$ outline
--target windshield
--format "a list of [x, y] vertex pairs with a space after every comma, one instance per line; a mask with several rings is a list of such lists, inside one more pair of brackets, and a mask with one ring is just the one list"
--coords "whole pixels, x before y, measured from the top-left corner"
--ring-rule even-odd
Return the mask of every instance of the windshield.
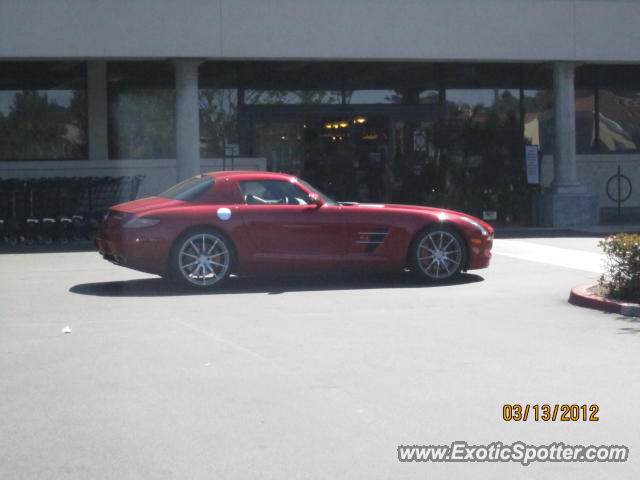
[[214, 183], [214, 179], [208, 176], [204, 175], [203, 176], [190, 178], [171, 187], [158, 195], [160, 197], [184, 201], [193, 202], [206, 192]]
[[307, 182], [303, 180], [298, 178], [297, 180], [300, 184], [304, 186], [309, 190], [319, 195], [322, 200], [327, 204], [329, 205], [336, 206], [339, 204], [338, 203], [328, 196], [311, 185]]

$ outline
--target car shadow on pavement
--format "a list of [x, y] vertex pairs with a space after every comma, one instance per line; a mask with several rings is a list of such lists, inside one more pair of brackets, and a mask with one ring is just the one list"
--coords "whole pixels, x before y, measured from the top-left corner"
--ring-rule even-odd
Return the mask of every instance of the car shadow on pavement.
[[465, 273], [460, 275], [453, 281], [441, 283], [432, 283], [422, 282], [409, 273], [394, 274], [358, 275], [348, 274], [318, 275], [301, 277], [296, 275], [272, 277], [231, 277], [217, 289], [209, 291], [201, 291], [180, 287], [160, 278], [150, 278], [120, 281], [86, 283], [73, 286], [68, 290], [74, 294], [113, 297], [151, 297], [201, 295], [213, 295], [255, 293], [278, 294], [289, 292], [399, 288], [432, 288], [481, 282], [484, 278], [475, 274]]

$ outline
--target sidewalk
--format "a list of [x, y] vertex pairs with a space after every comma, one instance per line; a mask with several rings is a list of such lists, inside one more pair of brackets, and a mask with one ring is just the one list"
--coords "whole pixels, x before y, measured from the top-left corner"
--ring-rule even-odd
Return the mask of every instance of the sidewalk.
[[553, 237], [602, 237], [623, 232], [630, 233], [640, 233], [640, 223], [629, 223], [627, 224], [614, 224], [598, 225], [583, 227], [530, 227], [508, 226], [494, 226], [496, 232], [494, 237], [499, 238]]

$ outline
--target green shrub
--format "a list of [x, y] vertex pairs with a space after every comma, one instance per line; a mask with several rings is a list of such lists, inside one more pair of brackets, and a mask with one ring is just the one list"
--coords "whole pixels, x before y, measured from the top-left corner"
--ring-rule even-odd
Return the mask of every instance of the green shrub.
[[599, 246], [603, 249], [606, 256], [605, 272], [600, 279], [600, 286], [606, 289], [611, 297], [625, 301], [640, 302], [640, 235], [622, 233], [615, 235], [609, 236], [599, 242]]

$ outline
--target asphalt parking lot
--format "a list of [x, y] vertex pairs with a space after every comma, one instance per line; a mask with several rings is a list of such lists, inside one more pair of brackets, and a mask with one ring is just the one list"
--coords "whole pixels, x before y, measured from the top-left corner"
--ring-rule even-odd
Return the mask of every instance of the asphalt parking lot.
[[[0, 255], [0, 479], [243, 479], [537, 478], [623, 479], [640, 478], [640, 368], [640, 321], [568, 305], [569, 288], [598, 280], [599, 256], [596, 238], [576, 238], [522, 238], [497, 240], [491, 268], [466, 274], [455, 285], [431, 286], [415, 283], [408, 275], [232, 279], [222, 291], [205, 295], [173, 290], [159, 279], [111, 265], [92, 252]], [[623, 444], [631, 449], [627, 463], [538, 463], [526, 467], [513, 463], [399, 463], [396, 449], [399, 444], [447, 444], [460, 439], [473, 444], [522, 441], [533, 444]], [[598, 404], [599, 422], [504, 422], [502, 405], [513, 404]], [[73, 333], [60, 333], [68, 325]]]

